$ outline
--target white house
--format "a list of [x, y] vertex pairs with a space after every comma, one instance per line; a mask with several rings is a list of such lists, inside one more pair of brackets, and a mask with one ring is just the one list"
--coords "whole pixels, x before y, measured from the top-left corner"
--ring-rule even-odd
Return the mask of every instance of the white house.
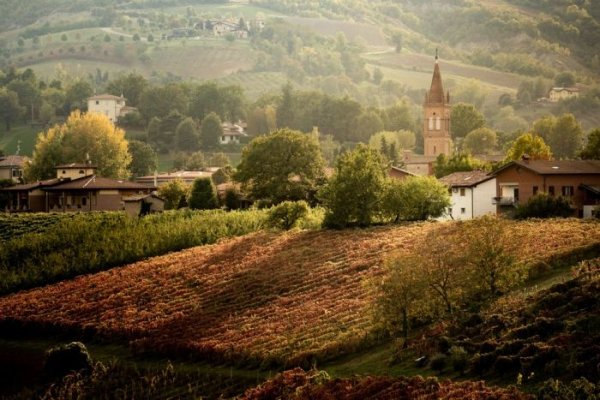
[[223, 133], [220, 139], [220, 144], [224, 145], [233, 143], [234, 144], [239, 144], [242, 137], [246, 137], [247, 135], [244, 128], [241, 124], [233, 124], [228, 122], [222, 123]]
[[575, 87], [553, 87], [549, 92], [548, 98], [550, 102], [557, 102], [566, 99], [577, 97], [579, 97], [579, 89]]
[[88, 100], [88, 112], [100, 113], [106, 115], [112, 123], [117, 122], [118, 118], [136, 109], [135, 108], [126, 106], [126, 99], [122, 96], [116, 96], [108, 94], [106, 94], [92, 96]]
[[451, 198], [451, 205], [447, 211], [447, 218], [457, 220], [466, 220], [476, 218], [488, 214], [496, 214], [496, 206], [492, 200], [496, 192], [496, 180], [494, 176], [490, 176], [484, 171], [469, 171], [467, 172], [456, 172], [441, 178], [440, 181], [448, 186]]

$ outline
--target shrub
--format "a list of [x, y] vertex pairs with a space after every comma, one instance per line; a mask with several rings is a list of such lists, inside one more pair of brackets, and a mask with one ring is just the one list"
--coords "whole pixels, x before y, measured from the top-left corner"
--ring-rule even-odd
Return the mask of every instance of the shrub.
[[565, 218], [573, 215], [573, 211], [570, 202], [567, 198], [561, 196], [555, 197], [545, 193], [541, 193], [531, 197], [525, 204], [517, 206], [515, 218], [519, 219], [536, 218], [547, 218], [558, 217]]
[[597, 400], [600, 396], [600, 387], [588, 381], [584, 378], [580, 378], [568, 383], [564, 383], [559, 380], [551, 379], [547, 380], [540, 388], [537, 393], [537, 400], [552, 400], [556, 399], [567, 400]]
[[285, 201], [276, 206], [273, 207], [268, 211], [267, 224], [270, 227], [279, 229], [288, 230], [292, 228], [298, 224], [299, 220], [307, 216], [309, 211], [308, 204], [304, 201], [290, 202], [292, 201]]
[[442, 372], [445, 369], [447, 362], [448, 357], [445, 355], [440, 353], [436, 353], [431, 359], [429, 365], [431, 369], [438, 372]]
[[67, 373], [81, 371], [90, 371], [92, 368], [92, 360], [85, 346], [80, 342], [73, 342], [71, 343], [50, 348], [46, 353], [45, 358], [44, 370], [48, 375], [60, 377], [66, 375]]
[[452, 346], [450, 349], [450, 362], [453, 370], [462, 374], [466, 368], [468, 363], [468, 354], [464, 348], [459, 346]]

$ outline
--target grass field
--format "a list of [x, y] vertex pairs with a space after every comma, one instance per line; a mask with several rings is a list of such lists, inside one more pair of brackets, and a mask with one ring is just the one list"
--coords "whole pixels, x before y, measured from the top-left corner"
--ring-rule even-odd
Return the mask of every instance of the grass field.
[[6, 131], [4, 126], [0, 127], [0, 149], [3, 149], [5, 154], [15, 154], [19, 146], [20, 148], [20, 155], [32, 155], [38, 133], [41, 131], [41, 128], [33, 128], [28, 125], [16, 125], [12, 127], [11, 131]]

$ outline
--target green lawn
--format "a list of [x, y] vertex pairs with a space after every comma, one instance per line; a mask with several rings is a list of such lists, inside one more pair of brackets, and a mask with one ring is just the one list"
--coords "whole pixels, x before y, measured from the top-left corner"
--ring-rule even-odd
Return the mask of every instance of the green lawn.
[[20, 143], [20, 155], [32, 155], [38, 133], [43, 129], [37, 127], [33, 128], [28, 125], [15, 125], [10, 131], [6, 131], [4, 125], [0, 129], [0, 149], [3, 149], [5, 154], [15, 154]]

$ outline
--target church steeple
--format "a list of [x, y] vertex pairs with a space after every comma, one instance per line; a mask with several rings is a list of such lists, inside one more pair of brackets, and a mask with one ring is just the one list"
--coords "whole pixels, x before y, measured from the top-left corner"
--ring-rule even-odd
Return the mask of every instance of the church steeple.
[[444, 92], [439, 62], [438, 52], [436, 48], [434, 70], [430, 89], [426, 94], [423, 108], [424, 114], [423, 134], [424, 140], [424, 155], [429, 156], [436, 157], [440, 154], [449, 155], [452, 151], [452, 142], [450, 134], [450, 94]]
[[437, 48], [436, 50], [434, 70], [432, 81], [430, 89], [426, 99], [426, 103], [431, 104], [445, 104], [445, 97], [441, 74], [438, 60], [439, 58]]

